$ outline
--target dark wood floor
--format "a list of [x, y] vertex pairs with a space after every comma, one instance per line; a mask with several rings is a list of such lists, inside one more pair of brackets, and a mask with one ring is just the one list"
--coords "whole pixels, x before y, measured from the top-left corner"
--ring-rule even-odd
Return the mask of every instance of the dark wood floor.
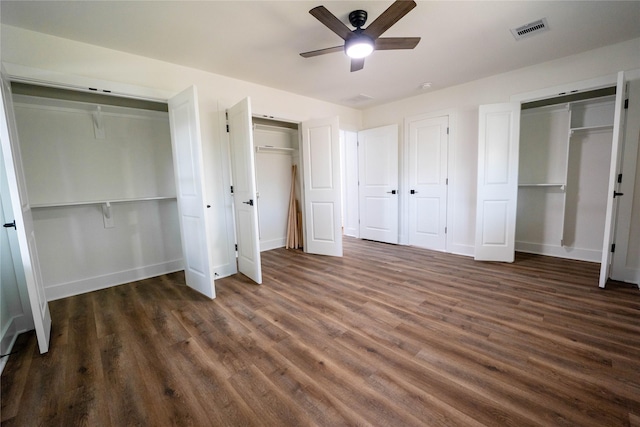
[[612, 283], [605, 291], [597, 288], [598, 265], [523, 254], [519, 254], [514, 264], [478, 263], [469, 258], [347, 238], [344, 258], [319, 257], [282, 249], [263, 253], [264, 284], [258, 287], [240, 275], [216, 281], [218, 299], [210, 301], [185, 287], [182, 274], [168, 275], [52, 302], [53, 331], [50, 353], [39, 356], [34, 334], [22, 334], [2, 376], [1, 414], [3, 426], [228, 426], [331, 426], [354, 425], [391, 426], [640, 426], [640, 291], [635, 287]]

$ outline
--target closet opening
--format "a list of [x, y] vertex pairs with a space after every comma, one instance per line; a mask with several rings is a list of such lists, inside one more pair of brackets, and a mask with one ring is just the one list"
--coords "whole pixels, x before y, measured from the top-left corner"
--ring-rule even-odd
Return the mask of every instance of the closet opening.
[[54, 300], [184, 269], [178, 218], [168, 108], [166, 103], [14, 82], [11, 87], [28, 199], [31, 206], [38, 254], [47, 300]]
[[259, 240], [260, 252], [283, 247], [298, 249], [303, 247], [302, 234], [302, 201], [299, 142], [300, 137], [298, 124], [259, 116], [253, 116], [252, 121], [255, 156], [256, 188]]
[[600, 89], [574, 93], [562, 94], [557, 97], [521, 104], [518, 186], [515, 245], [517, 251], [595, 262], [601, 262], [608, 197], [608, 186], [613, 134], [616, 87], [608, 87]]

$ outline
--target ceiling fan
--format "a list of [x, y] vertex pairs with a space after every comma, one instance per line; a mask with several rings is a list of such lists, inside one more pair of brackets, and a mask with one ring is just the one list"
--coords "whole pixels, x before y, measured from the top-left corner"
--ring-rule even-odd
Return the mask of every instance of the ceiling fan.
[[307, 58], [335, 52], [344, 51], [351, 59], [351, 72], [361, 70], [364, 66], [365, 57], [377, 50], [414, 49], [419, 42], [421, 37], [402, 37], [380, 38], [382, 34], [414, 8], [417, 4], [412, 0], [397, 0], [366, 28], [361, 27], [365, 25], [367, 18], [367, 12], [363, 10], [352, 11], [349, 15], [349, 21], [355, 29], [351, 30], [333, 14], [323, 6], [319, 6], [312, 9], [308, 12], [344, 40], [344, 45], [301, 53], [302, 57]]

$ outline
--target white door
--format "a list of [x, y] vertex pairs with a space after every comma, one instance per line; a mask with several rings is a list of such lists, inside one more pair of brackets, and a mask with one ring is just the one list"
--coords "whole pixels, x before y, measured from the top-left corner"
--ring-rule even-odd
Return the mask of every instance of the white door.
[[399, 208], [398, 179], [398, 125], [393, 125], [376, 128], [358, 132], [359, 209], [359, 217], [360, 223], [359, 232], [360, 238], [395, 244], [398, 244], [398, 212]]
[[49, 348], [51, 328], [51, 318], [43, 284], [37, 250], [32, 217], [31, 207], [28, 201], [26, 183], [22, 167], [22, 162], [9, 81], [3, 73], [0, 77], [2, 102], [0, 104], [0, 140], [2, 148], [3, 167], [5, 171], [8, 184], [8, 195], [3, 194], [3, 205], [11, 206], [12, 218], [5, 218], [9, 222], [15, 221], [15, 227], [10, 227], [9, 232], [16, 232], [17, 238], [19, 255], [29, 298], [40, 353], [46, 353]]
[[204, 188], [202, 151], [197, 93], [194, 85], [169, 100], [169, 113], [175, 178], [182, 247], [186, 284], [201, 293], [211, 298], [215, 298], [214, 277], [210, 261], [210, 250], [208, 241], [206, 209], [204, 198]]
[[333, 118], [302, 122], [302, 143], [301, 152], [303, 165], [304, 211], [304, 222], [305, 236], [303, 244], [305, 252], [316, 254], [336, 256], [342, 256], [341, 194], [339, 128], [338, 117]]
[[230, 150], [231, 154], [233, 188], [234, 210], [238, 250], [238, 270], [258, 284], [262, 282], [256, 191], [254, 146], [253, 141], [250, 99], [246, 98], [227, 111], [228, 117]]
[[620, 170], [621, 153], [623, 145], [623, 130], [625, 89], [626, 83], [624, 72], [620, 72], [617, 79], [614, 121], [608, 189], [608, 195], [605, 219], [605, 224], [600, 274], [599, 281], [599, 287], [604, 288], [610, 272], [611, 260], [611, 246], [613, 242], [614, 234], [614, 222], [616, 217], [617, 197], [618, 190], [617, 177]]
[[479, 106], [478, 162], [475, 255], [475, 260], [514, 262], [515, 254], [515, 232], [517, 199], [520, 103], [506, 103]]
[[409, 182], [408, 197], [409, 205], [408, 214], [409, 218], [408, 227], [409, 244], [429, 249], [442, 251], [446, 250], [447, 191], [448, 179], [447, 169], [448, 153], [448, 116], [420, 119], [409, 122], [407, 127], [408, 143], [408, 166]]

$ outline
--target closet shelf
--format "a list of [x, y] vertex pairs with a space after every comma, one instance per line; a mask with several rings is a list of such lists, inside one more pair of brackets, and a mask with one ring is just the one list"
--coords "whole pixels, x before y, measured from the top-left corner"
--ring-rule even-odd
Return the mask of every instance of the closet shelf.
[[540, 188], [549, 187], [559, 187], [563, 191], [566, 185], [567, 184], [559, 183], [521, 183], [517, 185], [519, 186], [517, 187], [542, 187]]
[[266, 145], [262, 145], [264, 146], [256, 146], [256, 150], [257, 152], [264, 151], [285, 152], [292, 152], [295, 150], [292, 148], [282, 147], [278, 147]]
[[103, 204], [139, 202], [143, 201], [166, 200], [174, 200], [177, 198], [174, 196], [160, 196], [156, 197], [148, 197], [138, 198], [124, 199], [102, 200], [91, 201], [69, 202], [54, 203], [34, 204], [31, 205], [31, 208], [36, 209], [40, 208], [63, 207], [77, 206], [90, 205], [99, 205]]
[[610, 125], [605, 125], [591, 126], [579, 127], [571, 128], [569, 133], [585, 131], [600, 130], [606, 130], [613, 129], [613, 125], [612, 124]]

